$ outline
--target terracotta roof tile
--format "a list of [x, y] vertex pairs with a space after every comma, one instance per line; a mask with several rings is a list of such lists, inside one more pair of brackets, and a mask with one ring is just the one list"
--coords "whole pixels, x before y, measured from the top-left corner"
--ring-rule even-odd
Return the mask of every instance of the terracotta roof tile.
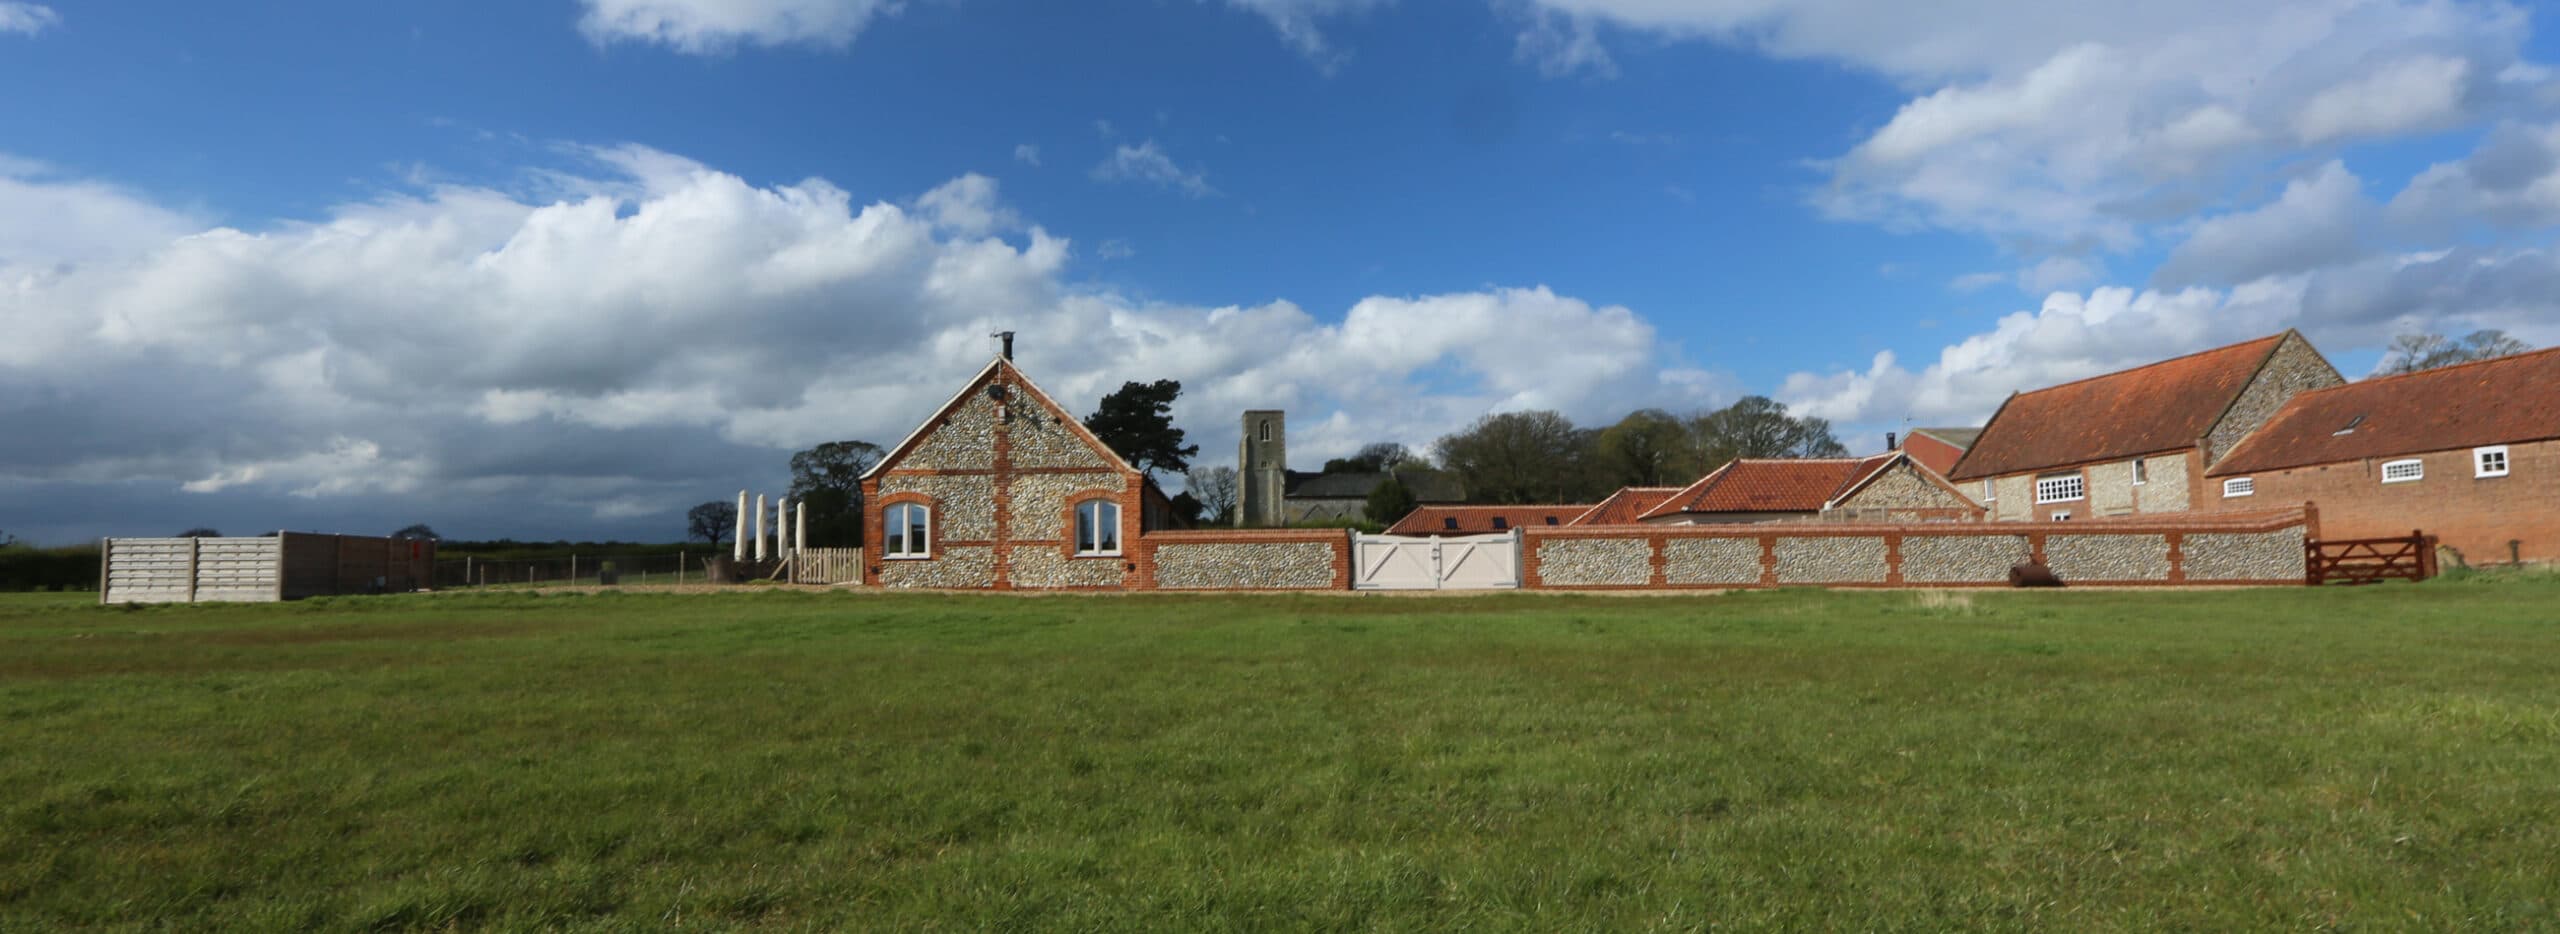
[[2515, 356], [2357, 382], [2295, 395], [2268, 423], [2238, 445], [2208, 472], [2209, 477], [2560, 437], [2560, 347]]
[[1682, 487], [1627, 487], [1615, 492], [1579, 517], [1566, 521], [1569, 526], [1606, 526], [1635, 524], [1639, 518], [1682, 490]]
[[2281, 334], [2012, 396], [1984, 428], [1948, 478], [1961, 481], [2182, 449], [2198, 444], [2290, 333]]
[[1833, 498], [1881, 469], [1896, 456], [1891, 452], [1864, 458], [1738, 460], [1728, 463], [1644, 514], [1643, 519], [1691, 513], [1778, 512], [1818, 512]]
[[1388, 529], [1387, 534], [1417, 535], [1489, 534], [1515, 528], [1561, 526], [1593, 508], [1590, 504], [1570, 505], [1460, 506], [1425, 506], [1417, 508]]

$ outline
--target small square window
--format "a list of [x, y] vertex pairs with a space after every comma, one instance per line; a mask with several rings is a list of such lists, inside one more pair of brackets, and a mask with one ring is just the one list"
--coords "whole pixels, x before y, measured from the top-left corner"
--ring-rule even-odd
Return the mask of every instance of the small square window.
[[2068, 521], [2072, 519], [2072, 513], [2069, 511], [2059, 511], [2054, 513], [2050, 517], [2051, 521]]
[[2141, 459], [2137, 459], [2132, 462], [2132, 485], [2145, 485], [2147, 481], [2147, 462]]
[[1507, 530], [1509, 526], [1506, 517], [1501, 517], [1497, 516], [1492, 519], [1492, 527], [1496, 530]]
[[2381, 482], [2388, 484], [2421, 480], [2424, 476], [2424, 461], [2416, 459], [2404, 459], [2383, 464], [2381, 470]]
[[1559, 524], [1557, 516], [1546, 516], [1544, 519], [1544, 524], [1550, 526], [1555, 526]]
[[1459, 520], [1454, 517], [1444, 518], [1444, 529], [1454, 531], [1459, 529]]
[[2253, 478], [2245, 477], [2225, 479], [2223, 486], [2223, 497], [2232, 498], [2250, 496], [2254, 494], [2254, 485]]
[[1982, 481], [1982, 501], [1987, 503], [1996, 501], [1997, 495], [1995, 479], [1987, 478]]
[[2501, 445], [2474, 449], [2475, 477], [2483, 478], [2507, 476], [2511, 470], [2507, 446]]

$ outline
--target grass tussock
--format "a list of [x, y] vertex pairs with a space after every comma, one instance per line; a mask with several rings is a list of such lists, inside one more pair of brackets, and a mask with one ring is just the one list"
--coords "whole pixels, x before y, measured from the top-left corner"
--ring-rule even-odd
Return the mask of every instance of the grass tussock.
[[771, 591], [692, 595], [502, 593], [338, 599], [284, 605], [100, 608], [72, 595], [0, 596], [0, 928], [284, 929], [923, 928], [1933, 929], [2542, 928], [2560, 924], [2560, 806], [2550, 792], [2560, 764], [2560, 581], [2206, 592], [1761, 592], [1635, 600], [1543, 594], [1434, 599], [1136, 596], [1056, 599]]

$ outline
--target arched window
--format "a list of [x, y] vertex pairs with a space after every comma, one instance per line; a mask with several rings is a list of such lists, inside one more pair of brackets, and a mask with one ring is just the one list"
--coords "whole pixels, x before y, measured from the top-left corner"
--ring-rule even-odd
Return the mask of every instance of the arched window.
[[1097, 499], [1078, 504], [1075, 511], [1075, 553], [1081, 555], [1118, 555], [1121, 551], [1120, 506], [1113, 501]]
[[1272, 440], [1272, 426], [1270, 422], [1266, 421], [1259, 423], [1259, 440], [1263, 442], [1268, 442]]
[[894, 503], [886, 507], [883, 514], [884, 546], [882, 556], [890, 558], [930, 558], [930, 509], [925, 503]]

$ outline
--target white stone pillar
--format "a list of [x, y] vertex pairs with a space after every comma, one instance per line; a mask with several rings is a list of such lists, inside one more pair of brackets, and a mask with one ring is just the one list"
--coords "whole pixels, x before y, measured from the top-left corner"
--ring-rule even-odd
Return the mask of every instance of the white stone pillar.
[[795, 553], [806, 548], [806, 528], [807, 520], [805, 499], [796, 504], [795, 514], [794, 547]]
[[733, 561], [745, 561], [747, 543], [748, 503], [747, 492], [742, 489], [738, 495], [737, 507], [734, 514], [736, 527], [733, 537]]
[[758, 562], [764, 561], [768, 558], [765, 532], [765, 523], [767, 512], [767, 497], [759, 493], [755, 499], [754, 539], [753, 558]]
[[791, 553], [789, 538], [790, 525], [788, 521], [790, 502], [787, 498], [777, 498], [776, 505], [774, 536], [775, 552], [777, 557], [788, 557]]

